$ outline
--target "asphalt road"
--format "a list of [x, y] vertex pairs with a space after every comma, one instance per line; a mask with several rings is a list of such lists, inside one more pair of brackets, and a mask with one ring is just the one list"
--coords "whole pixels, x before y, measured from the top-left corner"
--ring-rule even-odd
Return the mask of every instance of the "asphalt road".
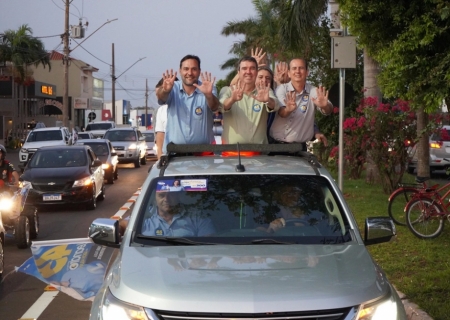
[[[119, 172], [119, 179], [112, 185], [106, 185], [106, 200], [97, 202], [97, 208], [92, 211], [87, 211], [82, 208], [52, 208], [44, 212], [39, 212], [40, 222], [40, 229], [37, 241], [61, 239], [86, 238], [90, 223], [96, 218], [104, 218], [113, 216], [141, 186], [147, 175], [147, 171], [154, 162], [147, 162], [147, 165], [136, 168], [131, 164], [120, 165]], [[31, 249], [17, 249], [13, 238], [8, 237], [5, 242], [5, 269], [0, 287], [0, 320], [20, 320], [39, 298], [44, 293], [45, 283], [31, 276], [19, 272], [15, 272], [14, 268], [19, 266], [31, 256]], [[88, 319], [91, 302], [78, 301], [63, 293], [58, 293], [38, 318], [39, 320], [62, 319]], [[19, 154], [10, 152], [7, 158], [17, 167]]]

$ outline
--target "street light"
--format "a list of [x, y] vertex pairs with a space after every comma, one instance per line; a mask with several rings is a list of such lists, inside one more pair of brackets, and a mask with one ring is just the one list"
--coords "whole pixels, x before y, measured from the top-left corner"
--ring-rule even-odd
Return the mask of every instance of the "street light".
[[124, 71], [119, 75], [120, 76], [115, 77], [115, 71], [114, 52], [114, 42], [112, 45], [112, 68], [111, 72], [112, 72], [111, 76], [112, 80], [112, 107], [111, 105], [112, 111], [112, 115], [113, 121], [117, 123], [116, 114], [115, 91], [115, 81], [122, 75], [140, 61], [146, 58], [147, 57], [140, 58]]

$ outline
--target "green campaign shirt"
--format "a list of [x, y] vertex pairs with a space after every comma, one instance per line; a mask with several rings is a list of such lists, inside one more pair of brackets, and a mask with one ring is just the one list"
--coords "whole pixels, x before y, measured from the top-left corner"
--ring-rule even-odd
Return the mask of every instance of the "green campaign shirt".
[[[223, 129], [222, 138], [223, 144], [247, 143], [258, 144], [267, 144], [267, 125], [268, 113], [276, 111], [279, 109], [279, 102], [271, 89], [268, 96], [275, 100], [275, 107], [273, 110], [269, 109], [267, 105], [260, 102], [252, 97], [245, 94], [241, 100], [233, 104], [230, 110], [224, 110], [222, 105], [221, 109], [223, 115]], [[228, 87], [223, 87], [218, 98], [223, 106], [224, 101], [231, 97], [231, 89]], [[252, 93], [252, 95], [256, 95], [256, 88]]]

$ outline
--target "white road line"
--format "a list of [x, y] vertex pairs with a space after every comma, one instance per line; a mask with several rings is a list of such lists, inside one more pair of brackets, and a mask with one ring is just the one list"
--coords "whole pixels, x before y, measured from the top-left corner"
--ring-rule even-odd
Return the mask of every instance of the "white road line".
[[[38, 299], [26, 312], [19, 320], [33, 320], [37, 319], [52, 301], [60, 291], [45, 291]], [[139, 188], [133, 195], [117, 212], [112, 218], [121, 218], [131, 207], [136, 201], [140, 193], [141, 188]]]
[[26, 312], [19, 320], [32, 319], [37, 319], [52, 301], [55, 298], [59, 291], [47, 291], [42, 294], [39, 298]]

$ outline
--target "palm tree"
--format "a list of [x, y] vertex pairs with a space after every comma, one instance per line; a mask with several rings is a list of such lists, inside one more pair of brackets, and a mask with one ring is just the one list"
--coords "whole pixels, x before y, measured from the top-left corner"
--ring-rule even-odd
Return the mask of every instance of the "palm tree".
[[5, 66], [7, 62], [11, 62], [11, 74], [13, 77], [13, 83], [17, 83], [18, 89], [14, 84], [13, 89], [13, 101], [18, 101], [18, 105], [14, 107], [14, 115], [20, 123], [26, 122], [26, 114], [23, 105], [24, 100], [27, 101], [25, 86], [33, 82], [32, 72], [28, 67], [32, 65], [37, 66], [42, 64], [44, 68], [47, 66], [51, 68], [49, 56], [45, 49], [44, 45], [42, 41], [32, 36], [32, 30], [28, 25], [24, 24], [17, 31], [9, 30], [0, 35], [0, 61]]

